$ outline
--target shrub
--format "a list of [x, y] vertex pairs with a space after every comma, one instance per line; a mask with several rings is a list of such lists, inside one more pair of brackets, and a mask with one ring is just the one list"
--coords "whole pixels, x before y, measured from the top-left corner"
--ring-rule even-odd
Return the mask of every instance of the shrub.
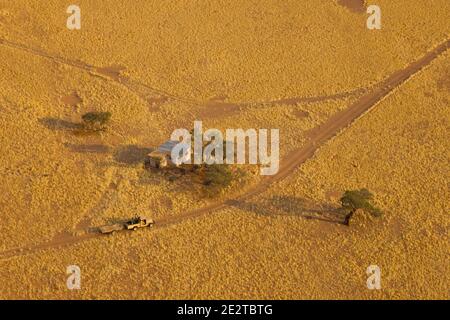
[[340, 199], [341, 205], [341, 209], [346, 215], [345, 224], [349, 225], [349, 221], [357, 209], [361, 209], [365, 212], [375, 217], [379, 217], [383, 214], [380, 209], [372, 205], [371, 202], [373, 199], [373, 194], [367, 189], [364, 188], [359, 190], [349, 190], [345, 191], [343, 195]]
[[230, 166], [222, 164], [216, 164], [212, 165], [206, 165], [204, 169], [204, 174], [203, 183], [206, 189], [206, 192], [211, 196], [217, 195], [223, 192], [223, 190], [230, 186], [233, 179], [233, 174], [231, 170], [230, 171]]
[[85, 128], [85, 129], [97, 131], [100, 130], [105, 130], [108, 123], [111, 117], [111, 113], [109, 112], [88, 112], [82, 116], [83, 124]]

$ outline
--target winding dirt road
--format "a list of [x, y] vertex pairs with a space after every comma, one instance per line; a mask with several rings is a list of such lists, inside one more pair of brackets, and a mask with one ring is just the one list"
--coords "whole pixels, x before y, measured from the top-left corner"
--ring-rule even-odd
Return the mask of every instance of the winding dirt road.
[[428, 65], [441, 54], [450, 48], [450, 40], [445, 41], [420, 59], [412, 63], [405, 68], [396, 72], [383, 81], [374, 86], [372, 91], [364, 95], [346, 109], [336, 113], [332, 116], [324, 123], [309, 131], [308, 136], [309, 139], [303, 147], [292, 152], [282, 159], [280, 169], [276, 175], [266, 177], [257, 186], [236, 198], [227, 200], [221, 203], [214, 204], [200, 209], [191, 211], [184, 214], [158, 221], [160, 227], [179, 223], [187, 219], [197, 217], [209, 212], [219, 210], [237, 201], [242, 201], [261, 193], [267, 189], [272, 183], [284, 179], [294, 170], [313, 156], [318, 149], [327, 141], [336, 135], [343, 129], [370, 110], [391, 92], [421, 70]]
[[[274, 182], [284, 179], [294, 170], [314, 155], [317, 150], [327, 141], [336, 135], [342, 130], [370, 110], [394, 90], [429, 64], [441, 54], [450, 48], [450, 40], [447, 40], [416, 61], [413, 62], [403, 69], [394, 73], [384, 80], [376, 85], [367, 93], [362, 96], [355, 102], [346, 109], [338, 112], [321, 125], [308, 132], [308, 141], [305, 146], [290, 153], [286, 158], [282, 159], [280, 170], [276, 175], [264, 178], [261, 183], [238, 197], [230, 199], [172, 217], [166, 218], [158, 221], [155, 225], [156, 229], [163, 228], [172, 225], [222, 209], [236, 202], [243, 201], [263, 192]], [[53, 248], [61, 246], [74, 244], [83, 241], [99, 237], [104, 235], [96, 233], [89, 233], [79, 236], [72, 236], [54, 240], [50, 242], [22, 248], [17, 248], [5, 251], [0, 253], [0, 259], [5, 259], [20, 255], [33, 253], [41, 250]], [[92, 72], [93, 67], [78, 63], [70, 62], [70, 64]], [[0, 44], [11, 46], [11, 43], [0, 40]], [[47, 56], [46, 54], [42, 53], [38, 55]], [[50, 59], [56, 59], [53, 57], [49, 56]], [[172, 96], [178, 100], [179, 97]], [[19, 49], [28, 50], [22, 47]], [[60, 63], [67, 63], [65, 60]]]

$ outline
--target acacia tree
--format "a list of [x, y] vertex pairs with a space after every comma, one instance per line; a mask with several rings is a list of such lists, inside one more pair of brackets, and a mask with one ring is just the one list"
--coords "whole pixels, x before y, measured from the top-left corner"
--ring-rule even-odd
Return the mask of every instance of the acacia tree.
[[83, 124], [85, 129], [89, 130], [98, 131], [105, 130], [108, 123], [111, 117], [111, 113], [109, 112], [88, 112], [82, 116]]
[[211, 165], [204, 165], [204, 175], [203, 184], [206, 188], [206, 193], [210, 196], [216, 196], [221, 193], [228, 187], [231, 185], [233, 178], [233, 174], [229, 167], [224, 164], [215, 164]]
[[372, 206], [373, 194], [368, 190], [364, 188], [359, 190], [349, 190], [345, 191], [343, 195], [340, 199], [341, 205], [341, 209], [345, 215], [344, 225], [349, 225], [350, 220], [356, 210], [361, 209], [365, 212], [375, 217], [380, 217], [382, 214], [381, 210], [373, 205]]

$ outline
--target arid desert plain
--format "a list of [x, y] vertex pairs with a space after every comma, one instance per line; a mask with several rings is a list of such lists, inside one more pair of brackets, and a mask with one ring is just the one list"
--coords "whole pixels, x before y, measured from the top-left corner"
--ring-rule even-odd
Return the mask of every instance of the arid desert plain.
[[[0, 299], [448, 299], [450, 291], [449, 193], [450, 123], [450, 0], [192, 0], [188, 1], [138, 0], [0, 0]], [[227, 182], [216, 186], [208, 169], [149, 168], [147, 155], [169, 139], [176, 128], [192, 129], [195, 120], [202, 121], [203, 129], [216, 128], [223, 132], [230, 128], [279, 129], [279, 169], [275, 175], [259, 175], [260, 165], [245, 164], [226, 167]], [[347, 226], [339, 212], [344, 191], [368, 189], [382, 214], [376, 217], [357, 209]], [[98, 228], [130, 219], [137, 215], [152, 218], [153, 227], [104, 235]], [[106, 127], [99, 130], [86, 130], [82, 116], [94, 111], [111, 115]], [[381, 8], [381, 28], [368, 29], [369, 5]], [[69, 5], [80, 7], [80, 29], [68, 29]], [[70, 288], [68, 266], [78, 266], [81, 273], [79, 288]], [[370, 288], [368, 268], [375, 265], [380, 271], [380, 288]]]

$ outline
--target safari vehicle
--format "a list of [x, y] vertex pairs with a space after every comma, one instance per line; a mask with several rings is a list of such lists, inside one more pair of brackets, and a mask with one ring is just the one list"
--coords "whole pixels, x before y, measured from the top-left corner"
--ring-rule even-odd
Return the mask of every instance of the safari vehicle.
[[137, 230], [138, 228], [151, 227], [154, 223], [153, 219], [148, 218], [144, 217], [136, 217], [131, 220], [126, 222], [124, 226], [126, 230]]
[[139, 228], [150, 227], [154, 224], [154, 220], [146, 217], [143, 217], [137, 216], [128, 221], [111, 225], [108, 225], [99, 227], [99, 229], [100, 233], [105, 234], [110, 234], [116, 232], [114, 231], [127, 230], [136, 230]]

